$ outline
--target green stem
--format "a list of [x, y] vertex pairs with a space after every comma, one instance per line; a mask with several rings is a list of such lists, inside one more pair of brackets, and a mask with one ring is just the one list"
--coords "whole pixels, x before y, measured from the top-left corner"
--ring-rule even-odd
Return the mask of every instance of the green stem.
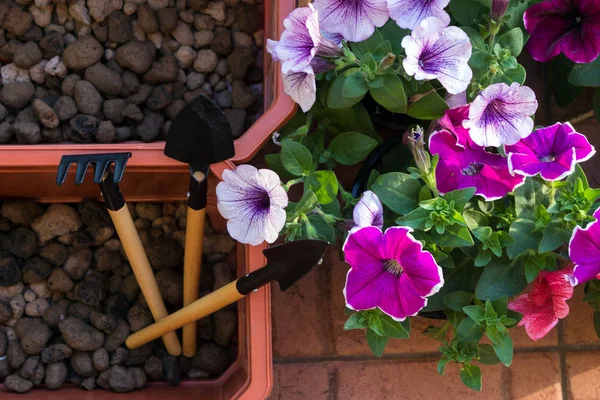
[[291, 187], [292, 186], [298, 183], [304, 182], [303, 181], [304, 177], [299, 177], [301, 178], [298, 178], [290, 180], [284, 184], [283, 185], [283, 186], [287, 193]]

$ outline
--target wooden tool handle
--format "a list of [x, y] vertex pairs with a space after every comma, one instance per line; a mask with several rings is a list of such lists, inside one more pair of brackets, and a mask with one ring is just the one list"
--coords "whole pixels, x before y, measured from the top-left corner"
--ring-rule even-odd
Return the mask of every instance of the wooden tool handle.
[[234, 281], [216, 291], [205, 296], [189, 305], [161, 320], [129, 336], [126, 342], [127, 347], [134, 349], [139, 347], [167, 333], [180, 328], [192, 322], [203, 318], [246, 296], [239, 293], [236, 287], [237, 281]]
[[[168, 316], [168, 313], [164, 303], [150, 264], [128, 209], [126, 205], [117, 210], [108, 210], [122, 244], [124, 248], [133, 272], [148, 305], [155, 320], [158, 321]], [[168, 353], [174, 356], [179, 356], [182, 350], [180, 343], [175, 332], [164, 333], [168, 333], [162, 337]]]
[[[188, 207], [187, 214], [185, 247], [184, 270], [184, 294], [183, 305], [186, 306], [197, 300], [199, 291], [202, 261], [204, 232], [205, 214], [206, 209], [196, 210]], [[194, 357], [197, 350], [197, 324], [194, 322], [183, 327], [183, 354], [187, 357]]]

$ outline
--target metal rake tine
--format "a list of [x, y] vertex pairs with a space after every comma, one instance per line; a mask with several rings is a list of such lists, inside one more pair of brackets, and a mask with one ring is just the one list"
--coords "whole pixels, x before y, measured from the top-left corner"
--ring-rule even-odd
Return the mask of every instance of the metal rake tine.
[[97, 160], [94, 161], [95, 166], [94, 179], [94, 183], [98, 184], [102, 181], [105, 173], [112, 160], [108, 160], [102, 163], [101, 163]]
[[68, 159], [64, 156], [63, 156], [59, 165], [58, 171], [57, 174], [56, 184], [59, 186], [63, 184], [65, 182], [68, 172], [69, 169], [72, 164], [72, 162], [64, 162]]
[[78, 185], [82, 183], [83, 183], [88, 167], [90, 163], [91, 162], [86, 162], [84, 163], [77, 163], [77, 168], [76, 172], [75, 183]]
[[114, 182], [120, 182], [124, 173], [125, 167], [127, 160], [130, 157], [127, 157], [124, 161], [120, 162], [115, 160], [114, 162], [113, 179]]

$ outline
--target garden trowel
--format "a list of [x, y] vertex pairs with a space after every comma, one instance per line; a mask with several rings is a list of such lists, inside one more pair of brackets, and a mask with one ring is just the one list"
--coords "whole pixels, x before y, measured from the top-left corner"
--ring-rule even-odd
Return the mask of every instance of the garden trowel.
[[328, 246], [327, 241], [315, 240], [299, 240], [271, 247], [263, 252], [267, 260], [267, 265], [238, 279], [192, 303], [173, 314], [133, 334], [127, 339], [126, 344], [130, 349], [135, 349], [167, 333], [205, 317], [243, 298], [253, 291], [272, 281], [277, 281], [282, 291], [286, 290], [315, 267], [321, 260]]
[[[190, 181], [186, 227], [184, 266], [184, 292], [183, 305], [186, 306], [195, 301], [198, 297], [202, 257], [203, 237], [206, 205], [207, 201], [207, 184], [209, 169], [209, 165], [226, 160], [234, 156], [234, 146], [232, 130], [226, 117], [219, 107], [205, 96], [200, 95], [191, 102], [174, 118], [168, 133], [164, 153], [168, 157], [189, 164], [190, 170]], [[197, 346], [196, 324], [190, 324], [183, 329], [183, 354], [188, 357], [192, 357], [196, 354]]]

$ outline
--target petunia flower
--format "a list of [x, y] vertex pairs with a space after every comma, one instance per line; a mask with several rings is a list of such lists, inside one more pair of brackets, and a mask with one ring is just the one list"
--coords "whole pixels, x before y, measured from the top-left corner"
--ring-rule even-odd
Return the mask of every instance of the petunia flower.
[[298, 72], [307, 70], [311, 65], [315, 58], [324, 57], [335, 57], [341, 55], [342, 51], [339, 47], [340, 42], [336, 43], [328, 38], [328, 36], [322, 34], [319, 27], [318, 12], [311, 3], [309, 6], [298, 8], [291, 12], [284, 21], [285, 31], [283, 32], [279, 41], [267, 39], [267, 50], [272, 56], [275, 61], [282, 61], [282, 72], [287, 73], [290, 71]]
[[525, 182], [525, 176], [513, 176], [508, 169], [507, 159], [498, 154], [489, 153], [482, 147], [477, 145], [465, 137], [459, 138], [447, 130], [440, 130], [432, 133], [429, 140], [429, 149], [432, 154], [439, 154], [439, 160], [435, 171], [436, 185], [441, 195], [456, 190], [472, 187], [476, 189], [475, 194], [482, 196], [487, 201], [498, 200]]
[[315, 75], [310, 67], [307, 71], [283, 73], [283, 78], [284, 90], [294, 101], [300, 105], [301, 109], [305, 112], [309, 111], [316, 100], [316, 84]]
[[218, 184], [216, 189], [218, 210], [227, 221], [227, 229], [232, 238], [242, 243], [253, 245], [258, 245], [264, 241], [272, 243], [276, 240], [285, 224], [286, 215], [285, 208], [288, 204], [288, 196], [281, 183], [280, 179], [276, 173], [267, 169], [258, 169], [250, 165], [239, 165], [236, 169], [223, 171], [223, 181]]
[[509, 168], [511, 172], [526, 176], [534, 176], [539, 173], [544, 180], [551, 181], [560, 180], [574, 172], [576, 163], [587, 160], [595, 154], [595, 150], [584, 135], [576, 132], [570, 123], [557, 123], [551, 126], [534, 131], [531, 135], [523, 139], [514, 145], [504, 147], [508, 157]]
[[524, 12], [524, 22], [527, 32], [531, 34], [527, 44], [528, 51], [536, 61], [547, 62], [561, 53], [571, 60], [577, 63], [588, 63], [597, 58], [600, 53], [600, 0], [548, 0], [531, 6]]
[[466, 90], [470, 83], [472, 76], [472, 71], [468, 64], [472, 49], [471, 43], [465, 32], [459, 28], [454, 26], [448, 27], [447, 23], [435, 17], [430, 17], [423, 20], [412, 32], [410, 36], [405, 36], [401, 43], [406, 53], [406, 57], [403, 61], [403, 66], [406, 73], [418, 80], [430, 80], [437, 79], [450, 94], [457, 94]]
[[314, 0], [314, 7], [319, 11], [320, 22], [324, 31], [341, 34], [347, 40], [353, 42], [359, 42], [367, 39], [374, 33], [375, 27], [381, 27], [387, 22], [389, 17], [387, 4], [386, 0]]
[[390, 227], [383, 233], [379, 228], [371, 226], [357, 229], [350, 233], [343, 247], [346, 262], [351, 266], [347, 276], [344, 292], [347, 307], [354, 310], [365, 310], [377, 307], [395, 320], [402, 321], [407, 317], [416, 315], [427, 303], [427, 297], [437, 293], [444, 284], [442, 271], [431, 254], [423, 249], [421, 243], [415, 240], [409, 227]]
[[557, 324], [559, 319], [565, 318], [569, 312], [569, 307], [566, 301], [572, 297], [573, 293], [573, 288], [570, 282], [571, 268], [567, 268], [560, 270], [551, 272], [541, 271], [536, 278], [530, 293], [521, 295], [508, 304], [508, 309], [524, 314], [518, 325], [525, 326], [526, 333], [534, 341], [543, 337]]
[[450, 0], [387, 0], [390, 17], [402, 28], [414, 30], [423, 20], [429, 17], [435, 17], [441, 20], [447, 26], [450, 22], [450, 16], [443, 10], [449, 4]]
[[358, 227], [374, 226], [381, 229], [383, 226], [383, 206], [377, 195], [371, 191], [365, 191], [353, 211], [353, 216], [354, 224]]
[[[600, 275], [600, 222], [597, 220], [589, 224], [584, 228], [577, 226], [574, 230], [569, 243], [569, 256], [571, 260], [575, 265], [573, 273], [574, 277], [573, 284], [577, 285], [593, 279], [599, 279]], [[596, 219], [600, 218], [600, 208], [593, 215]]]
[[456, 136], [458, 144], [463, 147], [478, 148], [480, 147], [471, 140], [468, 129], [464, 128], [463, 121], [468, 118], [470, 105], [464, 105], [447, 110], [443, 117], [438, 120], [437, 123], [441, 128], [451, 132]]
[[469, 119], [465, 120], [463, 126], [469, 130], [472, 140], [480, 146], [491, 147], [498, 147], [502, 145], [511, 145], [528, 136], [533, 130], [534, 123], [531, 117], [537, 109], [538, 105], [534, 92], [528, 87], [514, 83], [509, 86], [504, 83], [497, 83], [489, 86], [480, 93], [471, 104], [469, 112]]

